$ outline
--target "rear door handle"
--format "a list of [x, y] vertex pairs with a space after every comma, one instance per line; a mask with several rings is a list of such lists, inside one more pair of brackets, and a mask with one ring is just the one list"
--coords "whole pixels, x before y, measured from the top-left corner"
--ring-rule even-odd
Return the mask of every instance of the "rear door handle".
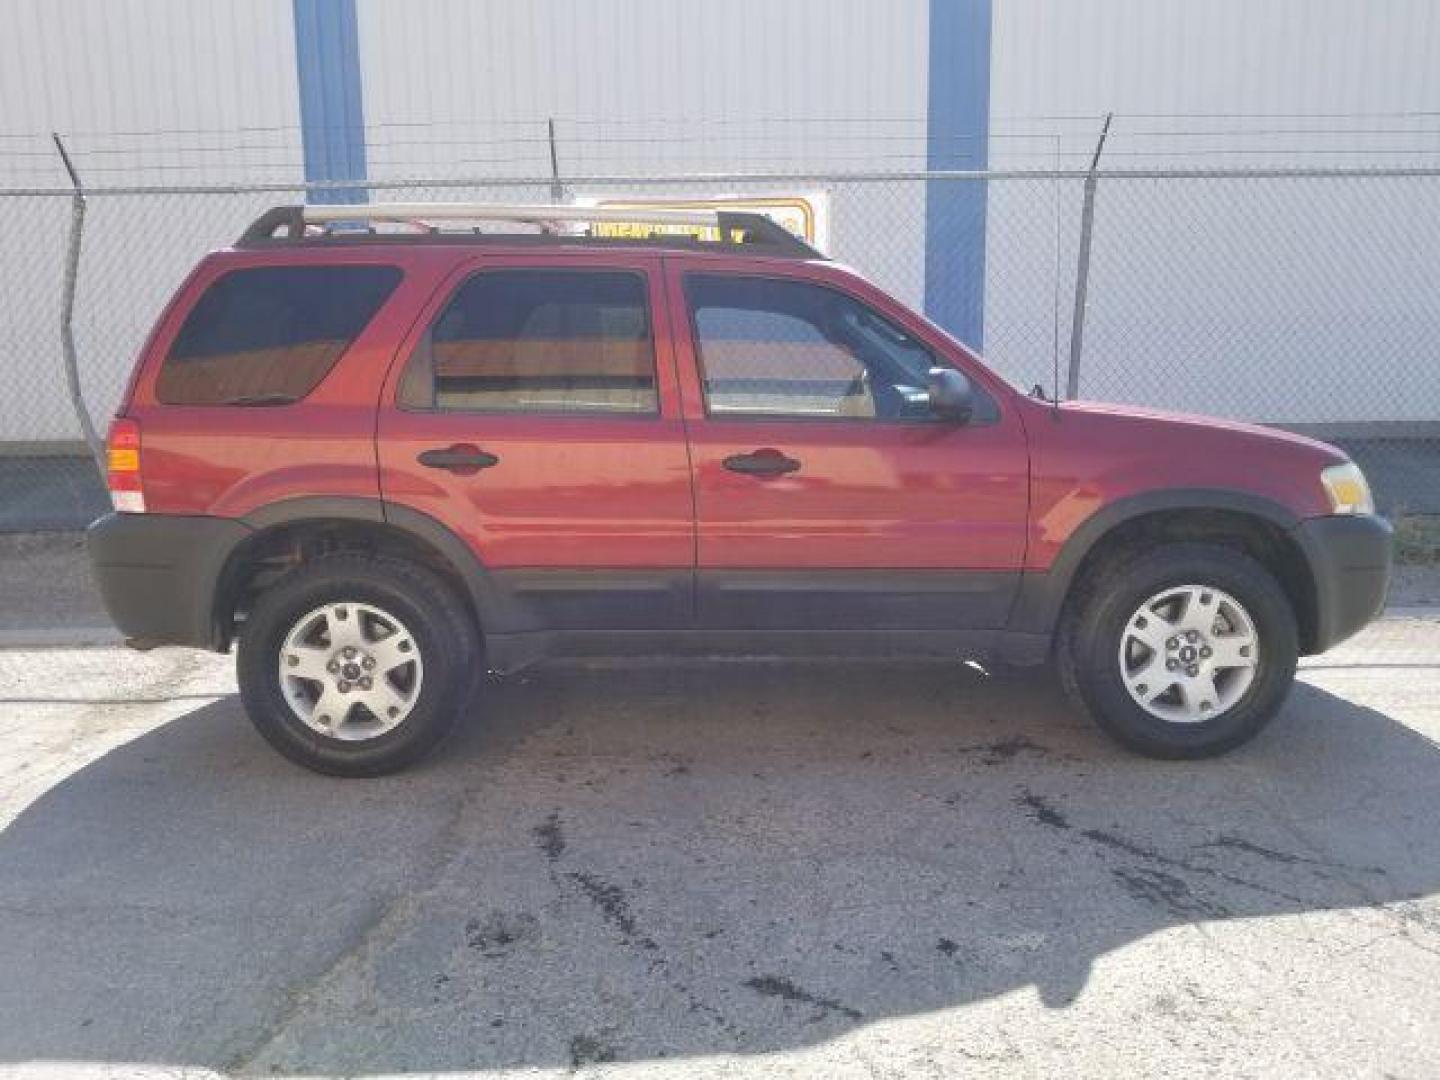
[[432, 449], [421, 452], [417, 458], [420, 464], [432, 468], [443, 469], [461, 475], [472, 475], [482, 470], [499, 464], [499, 459], [496, 455], [483, 451], [472, 444], [455, 444], [448, 447]]
[[761, 448], [747, 454], [739, 454], [726, 457], [723, 461], [723, 465], [727, 470], [753, 476], [776, 476], [799, 471], [802, 463], [773, 448]]

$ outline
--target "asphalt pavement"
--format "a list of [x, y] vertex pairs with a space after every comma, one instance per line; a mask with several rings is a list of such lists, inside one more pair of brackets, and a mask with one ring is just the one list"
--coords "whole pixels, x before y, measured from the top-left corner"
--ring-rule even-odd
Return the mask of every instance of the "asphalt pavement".
[[496, 683], [434, 760], [395, 778], [347, 782], [315, 776], [283, 761], [254, 734], [238, 705], [228, 658], [169, 649], [142, 655], [111, 647], [8, 648], [0, 662], [0, 1074], [59, 1076], [329, 1075], [880, 1076], [1440, 1076], [1440, 614], [1418, 607], [1307, 666], [1281, 718], [1253, 744], [1219, 761], [1169, 765], [1128, 756], [1067, 710], [1046, 680], [991, 678], [964, 667], [736, 663], [555, 668]]

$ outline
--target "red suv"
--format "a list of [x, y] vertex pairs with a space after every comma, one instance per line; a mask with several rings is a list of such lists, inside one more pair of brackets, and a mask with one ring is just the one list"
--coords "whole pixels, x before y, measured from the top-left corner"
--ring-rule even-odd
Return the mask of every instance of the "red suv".
[[[236, 639], [242, 700], [259, 730], [281, 753], [322, 772], [365, 776], [399, 768], [429, 750], [467, 708], [485, 669], [507, 674], [550, 656], [724, 653], [980, 658], [1017, 666], [1054, 661], [1069, 692], [1112, 737], [1145, 755], [1200, 758], [1240, 745], [1280, 709], [1300, 656], [1326, 650], [1376, 616], [1387, 592], [1392, 538], [1357, 467], [1333, 447], [1270, 429], [1115, 406], [1035, 400], [1008, 386], [955, 339], [761, 216], [624, 210], [651, 234], [623, 240], [556, 231], [620, 210], [411, 205], [275, 208], [231, 248], [206, 257], [177, 293], [146, 344], [110, 433], [110, 483], [116, 511], [92, 525], [88, 545], [110, 615], [137, 648], [171, 643], [223, 651]], [[540, 233], [477, 231], [494, 219], [543, 224]]]

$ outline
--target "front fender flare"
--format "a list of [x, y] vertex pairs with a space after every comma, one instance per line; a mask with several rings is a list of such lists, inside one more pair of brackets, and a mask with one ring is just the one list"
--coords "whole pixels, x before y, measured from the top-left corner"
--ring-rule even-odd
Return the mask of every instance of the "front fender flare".
[[1222, 510], [1256, 517], [1288, 533], [1300, 524], [1300, 518], [1282, 504], [1251, 492], [1219, 488], [1178, 488], [1142, 492], [1107, 503], [1077, 526], [1047, 570], [1025, 570], [1012, 607], [1008, 629], [1022, 633], [1053, 634], [1076, 573], [1086, 558], [1103, 537], [1122, 524], [1153, 513], [1181, 510]]

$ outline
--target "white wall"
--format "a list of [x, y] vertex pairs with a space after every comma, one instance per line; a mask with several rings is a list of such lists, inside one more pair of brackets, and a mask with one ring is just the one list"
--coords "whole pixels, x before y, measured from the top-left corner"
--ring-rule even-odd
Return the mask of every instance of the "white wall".
[[[923, 158], [928, 3], [924, 0], [728, 0], [724, 3], [624, 0], [584, 4], [555, 0], [430, 0], [362, 0], [357, 12], [373, 176], [549, 172], [544, 121], [559, 118], [562, 167], [572, 173], [723, 170], [874, 164], [877, 153]], [[896, 143], [895, 120], [905, 121]]]
[[[5, 0], [0, 37], [0, 187], [65, 185], [67, 180], [47, 132], [61, 131], [88, 185], [294, 180], [302, 172], [293, 31], [290, 0]], [[222, 220], [178, 199], [94, 199], [91, 204], [77, 318], [86, 388], [102, 423], [112, 409], [149, 324], [199, 254], [236, 236], [244, 222]], [[6, 215], [6, 241], [0, 245], [0, 442], [77, 439], [78, 429], [63, 389], [58, 342], [59, 288], [69, 212], [68, 200], [32, 198], [0, 200]]]
[[1101, 116], [1111, 111], [1121, 114], [1106, 155], [1111, 164], [1228, 164], [1232, 165], [1414, 162], [1416, 151], [1436, 152], [1435, 118], [1418, 115], [1440, 109], [1440, 7], [1428, 0], [996, 0], [992, 58], [993, 163], [997, 165], [1052, 159], [1057, 142], [1066, 161], [1088, 159]]
[[291, 0], [4, 0], [0, 56], [0, 186], [66, 183], [47, 134], [60, 131], [84, 167], [86, 183], [191, 182], [292, 178], [301, 160]]
[[[1427, 284], [1440, 272], [1440, 179], [1417, 181], [1133, 181], [1102, 183], [1098, 195], [1082, 393], [1284, 422], [1440, 418], [1440, 298]], [[992, 164], [997, 167], [1085, 167], [1104, 112], [1118, 114], [1103, 160], [1109, 168], [1302, 167], [1440, 163], [1440, 4], [1421, 0], [1002, 0], [996, 3], [992, 65]], [[1045, 234], [1020, 213], [991, 212], [987, 322], [1009, 334], [991, 342], [1003, 367], [1043, 370], [1050, 357], [1044, 277], [1060, 258], [1059, 346], [1066, 355], [1079, 191], [1076, 183], [1060, 189], [1061, 235]], [[1024, 204], [1044, 216], [1044, 202], [1034, 190]]]
[[[555, 0], [431, 0], [361, 0], [358, 11], [370, 171], [373, 177], [550, 175], [546, 120], [556, 117], [561, 174], [594, 175], [909, 168], [924, 167], [929, 3], [924, 0], [728, 0], [724, 3], [629, 0], [584, 4]], [[888, 192], [840, 190], [833, 195], [838, 257], [862, 266], [885, 284], [917, 301], [923, 288], [923, 197], [914, 184]], [[737, 190], [724, 184], [668, 190], [693, 195]], [[618, 189], [571, 186], [572, 194], [613, 194]]]
[[[548, 175], [545, 119], [556, 118], [565, 175], [922, 168], [925, 158], [928, 63], [928, 0], [606, 0], [357, 0], [370, 173], [374, 178]], [[1440, 183], [1430, 182], [1112, 183], [1100, 189], [1084, 387], [1091, 393], [1282, 420], [1435, 418], [1440, 412], [1434, 345], [1440, 334]], [[1083, 165], [1104, 111], [1120, 114], [1106, 157], [1110, 166], [1440, 163], [1440, 4], [1414, 0], [995, 0], [991, 161], [996, 167]], [[303, 173], [291, 0], [7, 0], [0, 10], [0, 186], [63, 184], [47, 131], [62, 130], [90, 184], [297, 181]], [[180, 277], [204, 249], [229, 242], [257, 210], [294, 194], [93, 200], [80, 288], [79, 329], [88, 391], [102, 416], [111, 408], [146, 329]], [[997, 366], [1021, 381], [1043, 380], [1067, 345], [1080, 185], [1020, 179], [991, 186], [987, 246], [987, 349]], [[0, 260], [0, 441], [74, 438], [58, 360], [58, 293], [68, 207], [62, 199], [10, 200]], [[832, 187], [834, 253], [918, 306], [923, 292], [924, 184]], [[479, 191], [430, 191], [431, 197], [485, 196]], [[491, 195], [545, 197], [537, 187]]]

